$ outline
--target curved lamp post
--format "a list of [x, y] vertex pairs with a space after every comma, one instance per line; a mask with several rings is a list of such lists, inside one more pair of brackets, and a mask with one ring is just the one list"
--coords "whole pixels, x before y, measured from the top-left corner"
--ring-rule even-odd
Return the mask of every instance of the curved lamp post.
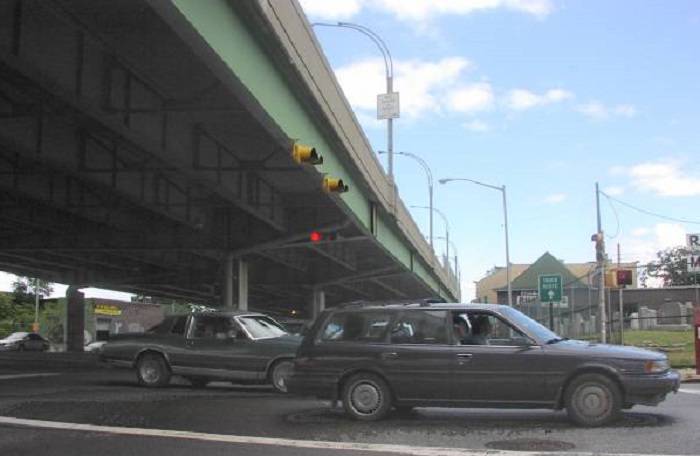
[[445, 226], [446, 255], [446, 259], [445, 264], [449, 270], [449, 247], [450, 243], [449, 238], [449, 224], [447, 219], [445, 215], [441, 211], [436, 208], [427, 206], [409, 206], [412, 208], [416, 208], [429, 210], [431, 214], [434, 212], [441, 216]]
[[506, 190], [506, 186], [495, 186], [471, 179], [465, 178], [444, 178], [439, 180], [440, 184], [445, 184], [454, 181], [466, 181], [481, 186], [493, 189], [502, 192], [502, 198], [504, 217], [505, 244], [506, 264], [507, 294], [508, 305], [512, 307], [513, 303], [512, 298], [511, 273], [511, 265], [509, 257], [509, 245], [508, 224], [507, 209]]
[[[433, 221], [433, 177], [431, 169], [425, 161], [418, 155], [408, 152], [403, 152], [399, 151], [394, 154], [411, 158], [418, 162], [424, 170], [426, 174], [428, 182], [429, 204], [430, 211], [429, 222], [429, 239], [431, 248], [434, 250]], [[386, 151], [378, 151], [378, 154], [386, 153]]]
[[[379, 35], [367, 27], [359, 24], [345, 22], [327, 23], [321, 22], [311, 23], [312, 26], [329, 27], [352, 29], [365, 35], [371, 39], [380, 51], [384, 60], [386, 77], [386, 91], [388, 95], [393, 92], [393, 61], [388, 47]], [[394, 176], [393, 169], [393, 118], [387, 118], [387, 130], [388, 174], [392, 181]]]

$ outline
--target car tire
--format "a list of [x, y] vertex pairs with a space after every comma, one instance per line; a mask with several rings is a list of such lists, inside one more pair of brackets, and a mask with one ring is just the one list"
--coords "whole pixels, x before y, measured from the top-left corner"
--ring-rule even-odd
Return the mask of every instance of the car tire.
[[21, 352], [25, 351], [25, 349], [24, 344], [18, 344], [18, 346], [17, 351], [21, 351]]
[[136, 366], [138, 380], [141, 385], [149, 387], [161, 387], [166, 385], [169, 383], [171, 375], [170, 370], [165, 360], [162, 355], [154, 353], [145, 353], [139, 357]]
[[623, 404], [622, 393], [618, 385], [607, 376], [599, 374], [583, 374], [573, 379], [566, 389], [565, 398], [565, 404], [568, 416], [576, 424], [587, 427], [595, 427], [605, 425], [619, 418]]
[[365, 421], [375, 421], [384, 418], [392, 407], [392, 394], [390, 389], [386, 382], [380, 377], [374, 374], [368, 373], [362, 373], [351, 376], [343, 385], [342, 394], [342, 400], [345, 411], [355, 419]]
[[208, 379], [199, 377], [189, 377], [188, 379], [191, 384], [192, 388], [200, 389], [204, 388], [208, 385], [209, 381]]
[[288, 392], [287, 380], [293, 369], [293, 360], [289, 359], [283, 359], [274, 362], [269, 371], [269, 382], [277, 392], [284, 393]]

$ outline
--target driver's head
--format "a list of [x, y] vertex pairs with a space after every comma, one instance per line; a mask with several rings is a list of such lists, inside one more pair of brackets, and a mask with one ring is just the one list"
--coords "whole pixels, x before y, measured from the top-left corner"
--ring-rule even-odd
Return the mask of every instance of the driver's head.
[[477, 319], [475, 323], [476, 329], [476, 333], [480, 335], [486, 335], [490, 333], [491, 329], [491, 323], [489, 317], [485, 315], [480, 315]]

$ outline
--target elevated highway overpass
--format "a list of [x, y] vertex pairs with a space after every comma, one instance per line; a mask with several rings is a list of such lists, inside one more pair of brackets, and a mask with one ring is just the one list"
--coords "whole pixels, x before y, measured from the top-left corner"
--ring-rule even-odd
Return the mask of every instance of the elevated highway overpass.
[[[339, 86], [297, 1], [171, 0], [0, 0], [0, 270], [83, 287], [91, 286], [196, 302], [268, 309], [310, 309], [356, 299], [460, 298], [456, 275], [438, 261], [384, 173]], [[299, 164], [291, 157], [294, 144], [312, 145], [323, 158], [323, 164]], [[323, 177], [341, 178], [350, 190], [344, 194], [323, 191]], [[319, 232], [321, 240], [311, 241], [311, 232]]]

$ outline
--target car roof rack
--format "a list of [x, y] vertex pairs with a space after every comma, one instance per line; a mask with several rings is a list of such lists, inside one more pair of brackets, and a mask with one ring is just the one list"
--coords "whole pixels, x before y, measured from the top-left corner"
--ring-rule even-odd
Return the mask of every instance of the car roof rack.
[[353, 307], [367, 307], [374, 306], [378, 307], [389, 306], [407, 306], [411, 305], [416, 306], [427, 307], [433, 304], [447, 303], [443, 298], [423, 298], [422, 299], [406, 300], [407, 299], [399, 300], [386, 300], [378, 301], [358, 300], [341, 303], [333, 308], [342, 309]]

